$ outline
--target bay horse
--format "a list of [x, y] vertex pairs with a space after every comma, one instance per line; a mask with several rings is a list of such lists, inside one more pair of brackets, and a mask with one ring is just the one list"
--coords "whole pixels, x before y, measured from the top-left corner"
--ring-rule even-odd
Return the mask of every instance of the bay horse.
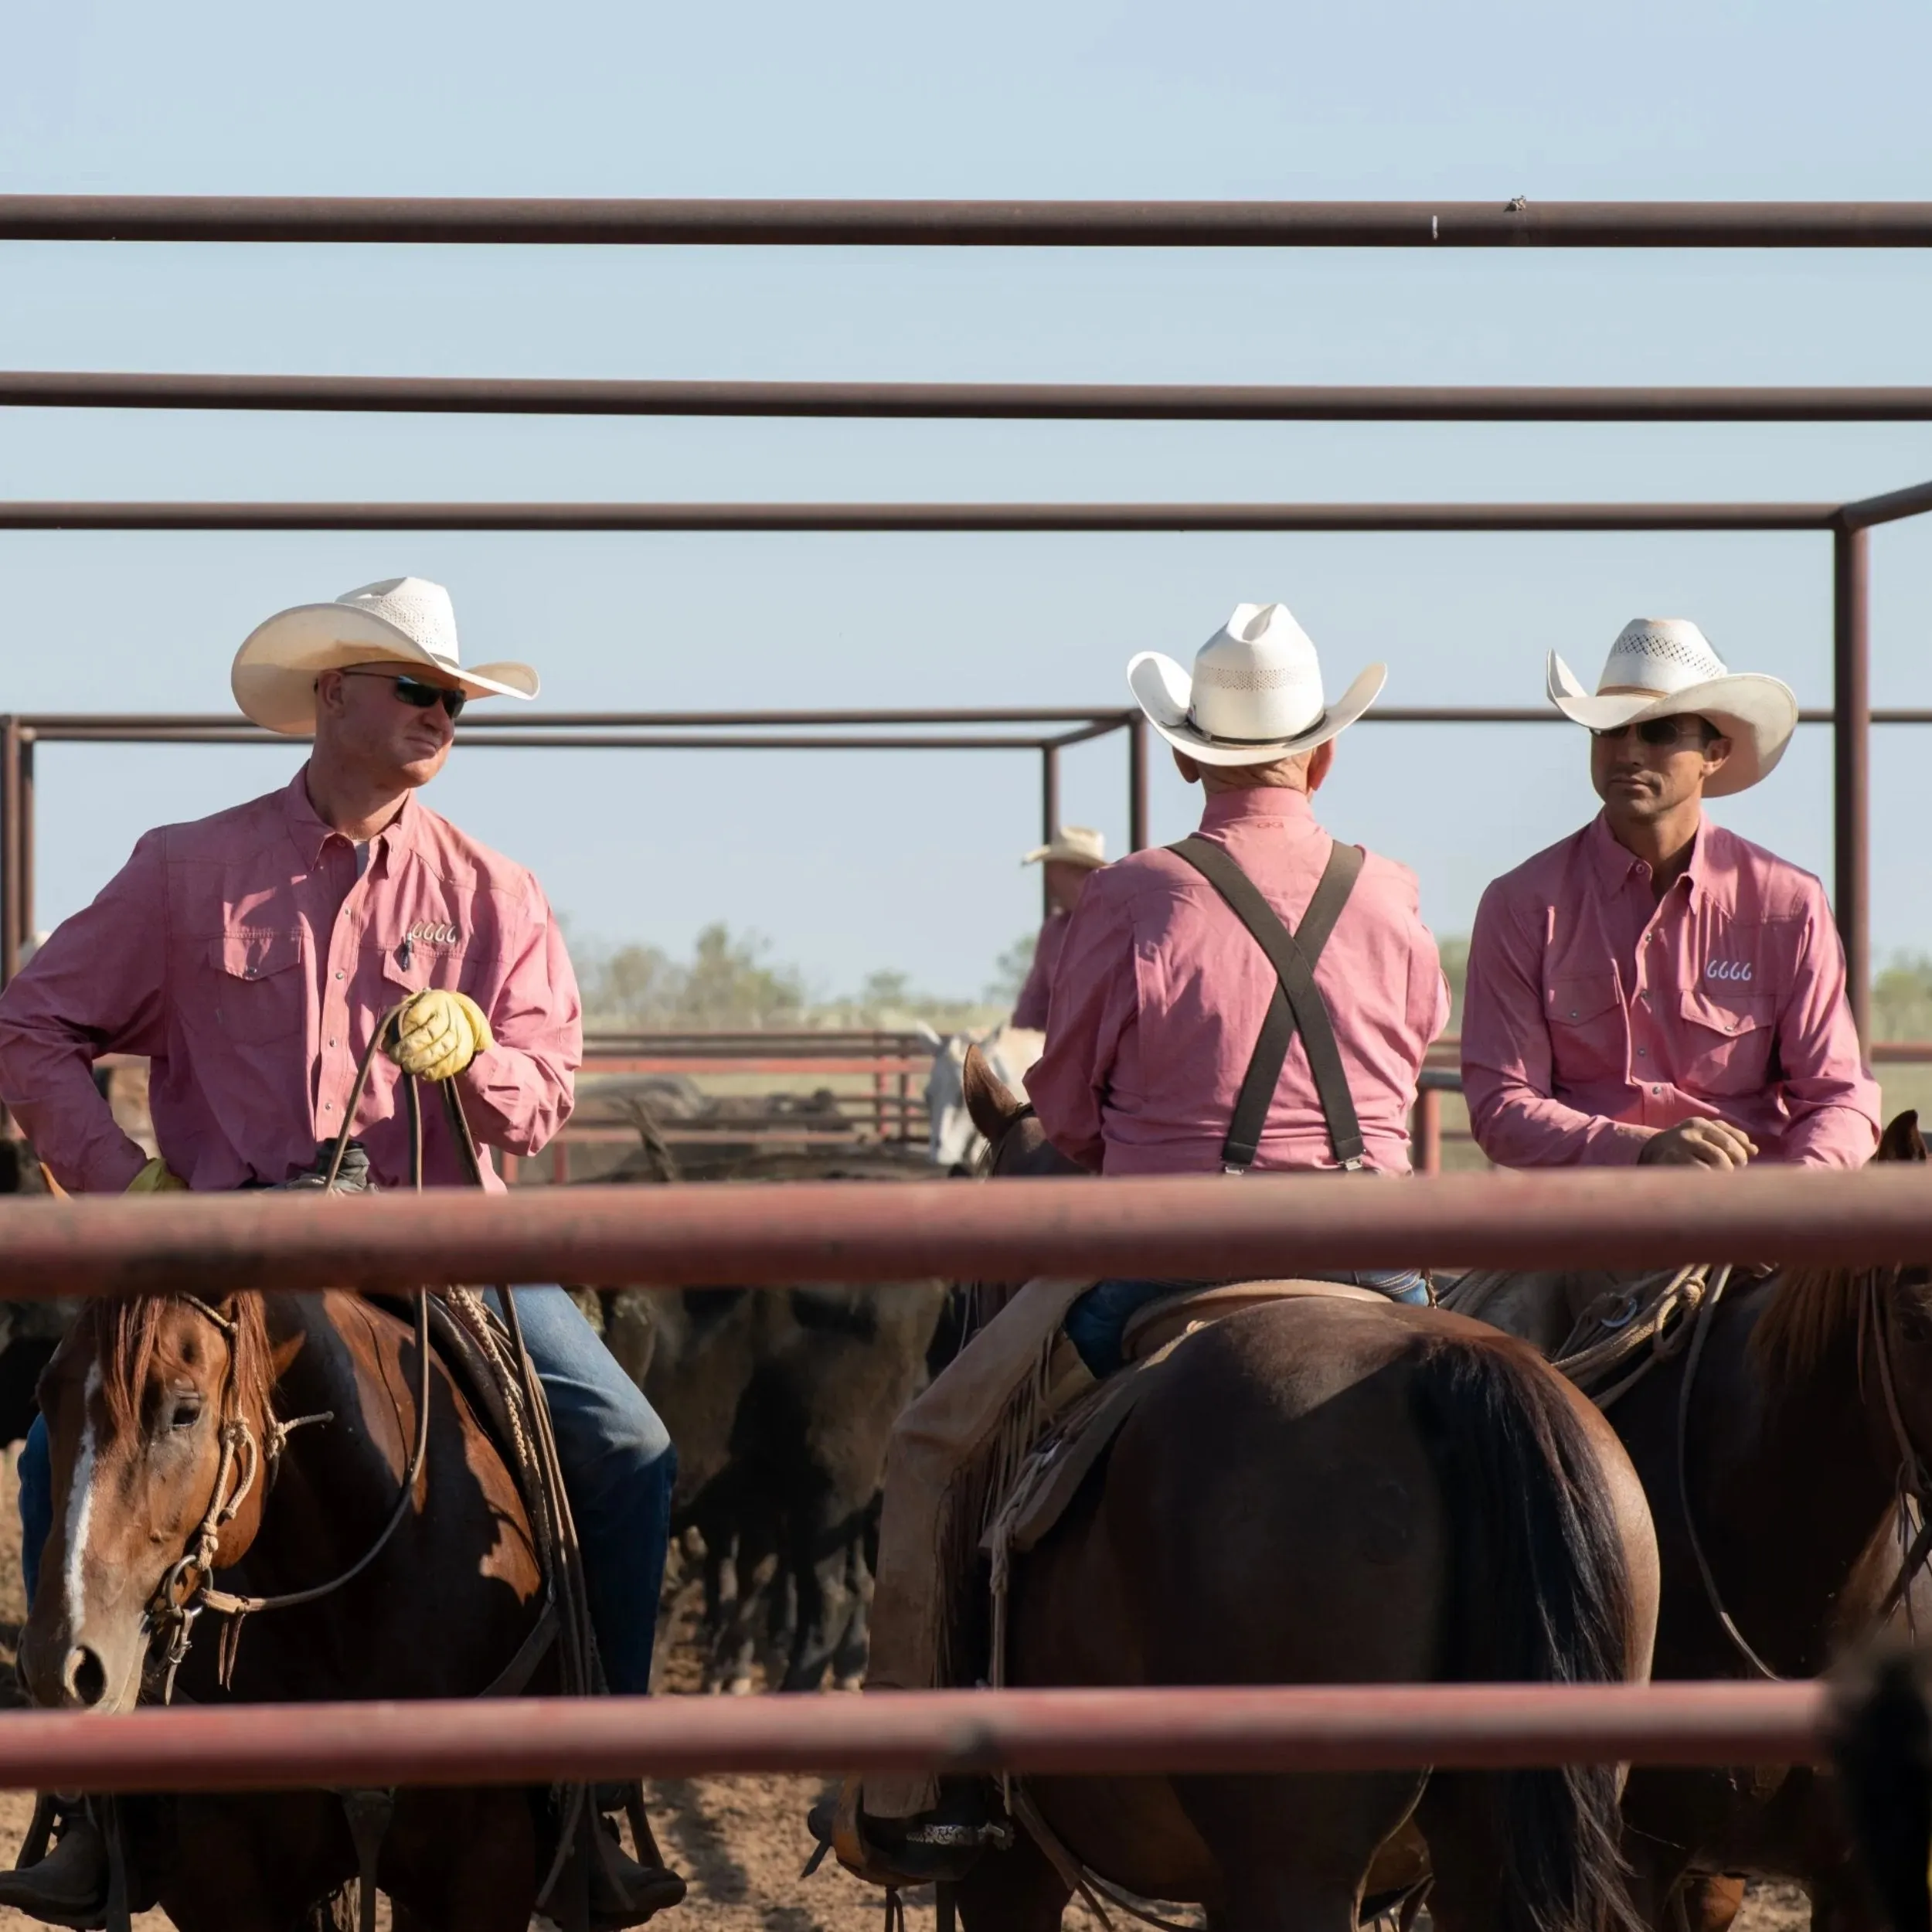
[[[426, 1454], [417, 1458], [420, 1362], [410, 1327], [358, 1294], [238, 1294], [214, 1304], [169, 1292], [89, 1303], [43, 1373], [40, 1395], [51, 1437], [54, 1515], [19, 1655], [32, 1701], [47, 1708], [124, 1711], [153, 1683], [155, 1610], [209, 1529], [223, 1587], [261, 1594], [301, 1590], [343, 1574], [395, 1526], [367, 1566], [315, 1602], [234, 1621], [216, 1645], [211, 1614], [180, 1668], [179, 1692], [198, 1704], [471, 1696], [485, 1692], [521, 1656], [545, 1611], [538, 1545], [515, 1480], [440, 1359], [430, 1359]], [[359, 1872], [356, 1842], [342, 1797], [315, 1791], [122, 1800], [137, 1905], [158, 1901], [182, 1932], [289, 1932], [328, 1923], [326, 1901]], [[437, 1932], [524, 1932], [555, 1834], [543, 1792], [481, 1788], [396, 1791], [375, 1871], [403, 1922]], [[560, 1666], [553, 1645], [514, 1688], [538, 1695], [558, 1688]], [[400, 1485], [420, 1460], [406, 1506]]]
[[[1784, 1677], [1814, 1677], [1877, 1627], [1897, 1584], [1920, 1628], [1932, 1619], [1932, 1587], [1901, 1573], [1913, 1533], [1908, 1495], [1923, 1519], [1932, 1452], [1932, 1267], [1783, 1270], [1733, 1284], [1711, 1315], [1686, 1403], [1689, 1349], [1660, 1362], [1607, 1413], [1648, 1493], [1661, 1549], [1662, 1583], [1654, 1672], [1661, 1679], [1756, 1679], [1761, 1673], [1720, 1621], [1718, 1606], [1764, 1666]], [[1639, 1768], [1631, 1773], [1624, 1807], [1637, 1902], [1651, 1923], [1667, 1931], [1679, 1923], [1674, 1890], [1707, 1925], [1722, 1927], [1742, 1898], [1717, 1875], [1741, 1872], [1801, 1880], [1811, 1892], [1816, 1932], [1883, 1925], [1855, 1869], [1835, 1801], [1821, 1774], [1806, 1767]], [[1876, 1160], [1925, 1162], [1916, 1114], [1904, 1113], [1886, 1128]]]
[[[1024, 1686], [1636, 1680], [1648, 1672], [1657, 1588], [1655, 1549], [1640, 1485], [1603, 1417], [1525, 1344], [1439, 1310], [1315, 1298], [1255, 1307], [1193, 1333], [1172, 1351], [1055, 1531], [1013, 1565], [1005, 1655], [1007, 1682]], [[1376, 1856], [1410, 1826], [1426, 1844], [1431, 1917], [1440, 1932], [1617, 1932], [1634, 1924], [1617, 1849], [1619, 1774], [1613, 1766], [1502, 1773], [1037, 1778], [1025, 1791], [1066, 1852], [1114, 1886], [1142, 1897], [1203, 1903], [1217, 1932], [1354, 1932]], [[1054, 1932], [1073, 1891], [1068, 1865], [1021, 1830], [1012, 1849], [984, 1853], [958, 1887], [965, 1932]], [[968, 1102], [1000, 1176], [1070, 1171], [1030, 1113], [974, 1056], [967, 1070]]]

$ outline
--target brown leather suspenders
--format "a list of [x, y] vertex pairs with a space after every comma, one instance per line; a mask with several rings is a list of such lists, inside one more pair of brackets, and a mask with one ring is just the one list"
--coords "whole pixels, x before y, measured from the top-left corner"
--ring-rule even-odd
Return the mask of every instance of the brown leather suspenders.
[[1298, 930], [1291, 932], [1224, 848], [1197, 835], [1167, 848], [1198, 871], [1225, 901], [1268, 957], [1278, 980], [1237, 1098], [1223, 1151], [1225, 1172], [1244, 1173], [1254, 1162], [1289, 1048], [1298, 1030], [1301, 1035], [1335, 1158], [1346, 1171], [1362, 1168], [1366, 1148], [1328, 1009], [1312, 972], [1363, 866], [1362, 849], [1337, 841]]

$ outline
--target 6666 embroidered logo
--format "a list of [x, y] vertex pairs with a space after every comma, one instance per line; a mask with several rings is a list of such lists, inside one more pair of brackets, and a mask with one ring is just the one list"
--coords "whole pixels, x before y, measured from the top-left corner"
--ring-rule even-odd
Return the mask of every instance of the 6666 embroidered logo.
[[1753, 978], [1753, 963], [1747, 960], [1722, 960], [1707, 962], [1705, 977], [1709, 980], [1734, 982], [1748, 982]]

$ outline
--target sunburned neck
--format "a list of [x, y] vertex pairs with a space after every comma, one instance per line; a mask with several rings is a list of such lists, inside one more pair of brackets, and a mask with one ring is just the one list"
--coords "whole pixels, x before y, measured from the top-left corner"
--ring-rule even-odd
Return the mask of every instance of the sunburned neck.
[[304, 785], [311, 804], [322, 822], [358, 844], [373, 837], [393, 821], [407, 798], [409, 787], [396, 786], [393, 779], [384, 782], [345, 768], [325, 756], [318, 747], [304, 771]]
[[1657, 818], [1637, 820], [1608, 817], [1609, 828], [1618, 843], [1650, 867], [1652, 894], [1659, 900], [1688, 868], [1702, 822], [1701, 804], [1693, 799]]

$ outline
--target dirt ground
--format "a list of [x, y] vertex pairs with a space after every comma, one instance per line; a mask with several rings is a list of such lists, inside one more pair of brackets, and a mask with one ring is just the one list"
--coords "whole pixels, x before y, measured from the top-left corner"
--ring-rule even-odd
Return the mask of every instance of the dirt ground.
[[[882, 1896], [828, 1861], [809, 1880], [799, 1875], [812, 1848], [803, 1820], [821, 1787], [808, 1780], [774, 1776], [665, 1780], [651, 1787], [651, 1811], [668, 1862], [685, 1873], [691, 1888], [686, 1905], [662, 1921], [673, 1932], [880, 1932]], [[12, 1676], [12, 1645], [25, 1611], [21, 1585], [13, 1455], [0, 1464], [0, 1723], [18, 1700]], [[1795, 1887], [1754, 1888], [1736, 1932], [1805, 1932], [1809, 1913]], [[699, 1655], [689, 1637], [696, 1617], [695, 1593], [675, 1606], [664, 1675], [668, 1695], [696, 1694], [700, 1672]], [[12, 1866], [30, 1818], [32, 1800], [29, 1794], [0, 1791], [0, 1865]], [[906, 1899], [909, 1932], [932, 1932], [935, 1917], [930, 1895], [913, 1893]], [[27, 1932], [40, 1922], [0, 1908], [0, 1932]], [[1077, 1908], [1066, 1914], [1067, 1932], [1100, 1932], [1090, 1915]], [[172, 1922], [158, 1911], [136, 1919], [137, 1932], [165, 1932]], [[383, 1910], [378, 1924], [386, 1930], [389, 1914]]]

